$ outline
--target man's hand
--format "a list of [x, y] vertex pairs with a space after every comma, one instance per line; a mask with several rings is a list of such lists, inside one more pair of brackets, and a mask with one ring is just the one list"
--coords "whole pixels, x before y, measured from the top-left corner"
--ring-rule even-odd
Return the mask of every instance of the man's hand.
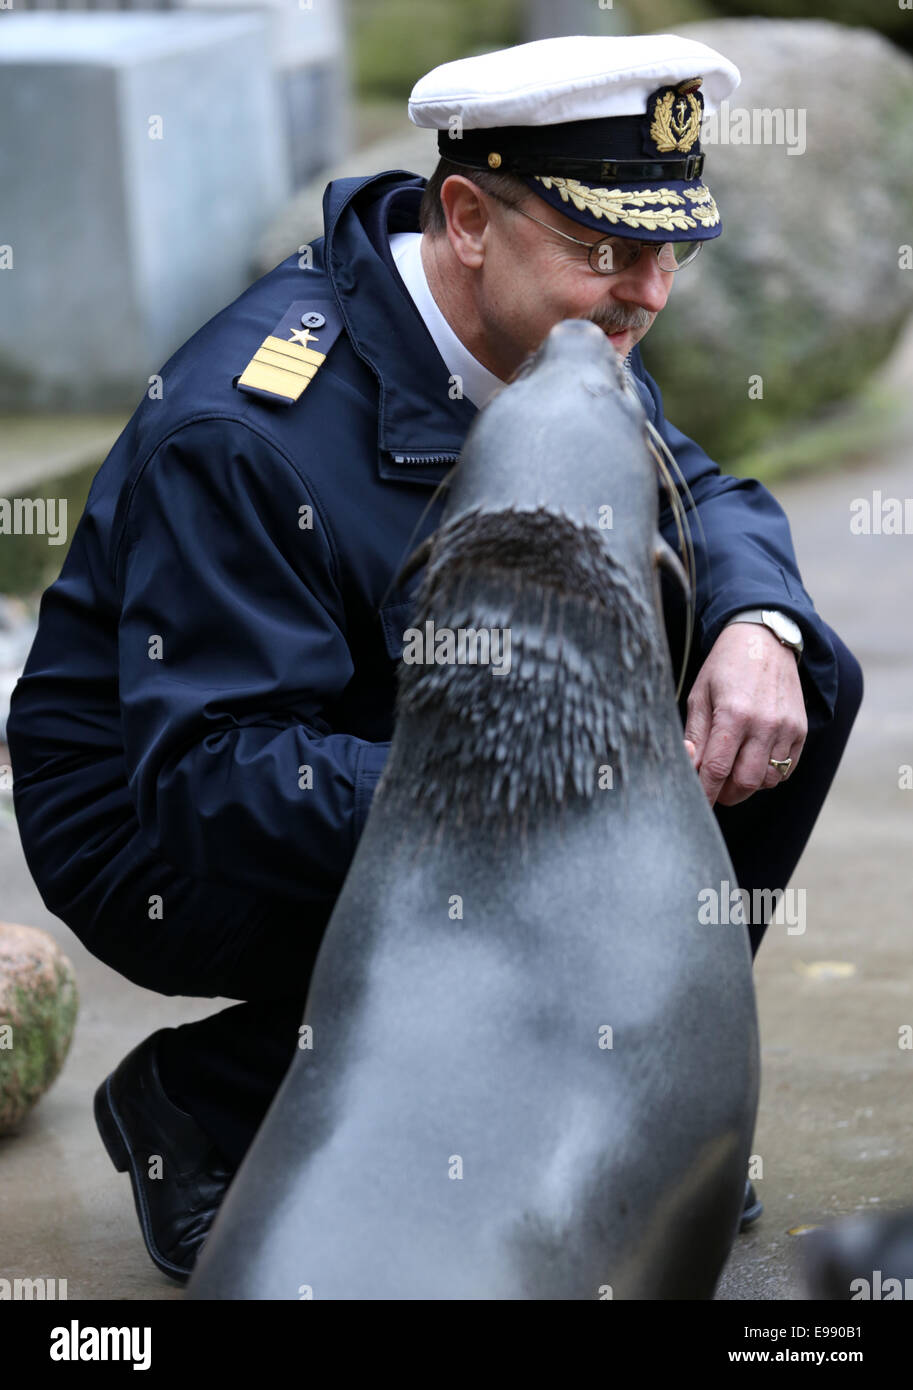
[[739, 623], [724, 627], [699, 672], [688, 698], [685, 742], [710, 804], [734, 805], [749, 798], [757, 789], [774, 787], [784, 780], [768, 760], [792, 758], [790, 774], [794, 771], [807, 735], [807, 718], [795, 654], [766, 627], [752, 623]]

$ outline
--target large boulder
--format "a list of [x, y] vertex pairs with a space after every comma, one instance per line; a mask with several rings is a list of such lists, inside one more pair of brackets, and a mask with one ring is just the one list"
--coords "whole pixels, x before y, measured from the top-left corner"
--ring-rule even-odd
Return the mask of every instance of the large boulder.
[[54, 1081], [62, 1068], [72, 1039], [78, 1006], [78, 996], [72, 965], [48, 933], [37, 928], [0, 922], [0, 1136], [13, 1131]]
[[[745, 15], [784, 19], [801, 18], [806, 19], [821, 18], [847, 25], [865, 26], [886, 34], [904, 47], [910, 48], [910, 8], [908, 0], [898, 0], [893, 4], [873, 4], [871, 0], [726, 0], [726, 11], [730, 16]], [[642, 0], [624, 0], [627, 11], [638, 8]]]
[[[824, 404], [850, 396], [888, 354], [913, 307], [913, 270], [902, 266], [900, 248], [913, 242], [913, 180], [910, 173], [910, 133], [913, 128], [913, 61], [878, 33], [824, 22], [747, 19], [683, 25], [677, 31], [717, 49], [738, 65], [743, 78], [721, 119], [705, 119], [706, 178], [722, 213], [723, 231], [675, 281], [668, 303], [644, 341], [644, 360], [663, 390], [667, 416], [722, 463]], [[763, 398], [749, 397], [750, 377], [760, 376]], [[745, 134], [754, 135], [752, 143], [734, 143]]]

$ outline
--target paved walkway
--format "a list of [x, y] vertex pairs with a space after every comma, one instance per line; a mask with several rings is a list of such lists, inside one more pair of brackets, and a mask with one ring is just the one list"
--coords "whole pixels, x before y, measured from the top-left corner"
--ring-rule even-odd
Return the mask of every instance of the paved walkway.
[[[913, 570], [910, 535], [851, 535], [850, 502], [880, 489], [885, 498], [911, 495], [910, 440], [913, 430], [911, 411], [906, 443], [851, 471], [774, 489], [789, 515], [803, 580], [822, 616], [835, 628], [863, 666], [864, 699], [840, 771], [790, 886], [806, 889], [807, 931], [790, 937], [786, 927], [770, 926], [755, 966], [762, 1040], [762, 1093], [754, 1150], [763, 1160], [763, 1180], [756, 1185], [766, 1207], [760, 1222], [738, 1241], [718, 1294], [729, 1299], [803, 1297], [799, 1280], [802, 1238], [787, 1231], [859, 1210], [881, 1210], [913, 1203], [913, 1108], [910, 1104], [913, 1054], [898, 1048], [898, 1028], [913, 1023], [913, 792], [898, 787], [898, 768], [913, 761]], [[905, 353], [909, 381], [913, 381], [913, 352]]]
[[[909, 536], [851, 536], [848, 503], [879, 488], [885, 496], [903, 497], [911, 491], [909, 444], [853, 470], [774, 489], [789, 514], [804, 581], [819, 610], [861, 660], [866, 680], [865, 701], [834, 787], [791, 886], [807, 890], [807, 931], [799, 936], [771, 926], [756, 967], [763, 1050], [763, 1085], [755, 1151], [763, 1160], [764, 1215], [750, 1233], [740, 1237], [718, 1292], [725, 1299], [802, 1297], [798, 1269], [802, 1240], [788, 1230], [859, 1209], [883, 1209], [913, 1201], [909, 1156], [913, 1142], [910, 1096], [912, 1055], [897, 1048], [898, 1026], [913, 1022], [913, 962], [909, 905], [913, 892], [913, 792], [898, 790], [898, 765], [913, 762], [913, 652], [910, 641], [913, 586]], [[0, 1277], [67, 1278], [70, 1297], [173, 1298], [181, 1291], [153, 1268], [141, 1243], [126, 1175], [116, 1175], [97, 1137], [90, 1109], [94, 1088], [131, 1046], [156, 1028], [203, 1015], [218, 1003], [162, 997], [132, 986], [89, 956], [66, 928], [43, 909], [25, 867], [7, 795], [0, 794], [0, 918], [43, 926], [59, 939], [75, 964], [83, 1001], [76, 1036], [64, 1073], [14, 1138], [0, 1140]], [[902, 366], [913, 382], [909, 351]]]

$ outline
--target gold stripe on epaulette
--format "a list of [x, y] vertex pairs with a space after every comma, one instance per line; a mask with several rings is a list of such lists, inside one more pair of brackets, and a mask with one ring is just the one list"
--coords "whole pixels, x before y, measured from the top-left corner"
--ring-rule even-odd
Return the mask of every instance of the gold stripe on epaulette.
[[255, 356], [245, 369], [237, 384], [269, 392], [294, 402], [298, 399], [316, 372], [316, 368], [310, 368], [310, 376], [303, 372], [293, 373], [260, 361]]
[[238, 386], [246, 386], [271, 393], [296, 402], [325, 359], [325, 355], [296, 343], [269, 335], [248, 364], [238, 381]]
[[260, 348], [279, 352], [300, 362], [316, 366], [320, 366], [325, 360], [325, 354], [293, 342], [270, 335], [264, 341]]
[[320, 363], [307, 363], [301, 360], [273, 350], [263, 346], [257, 352], [251, 362], [263, 363], [290, 372], [295, 375], [304, 375], [311, 379], [318, 369]]

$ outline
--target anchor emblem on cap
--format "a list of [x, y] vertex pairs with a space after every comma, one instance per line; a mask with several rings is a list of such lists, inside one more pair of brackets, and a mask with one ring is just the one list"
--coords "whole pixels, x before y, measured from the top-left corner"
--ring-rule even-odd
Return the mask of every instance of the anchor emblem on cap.
[[653, 114], [649, 133], [659, 152], [664, 153], [675, 151], [689, 152], [699, 137], [703, 107], [702, 100], [694, 94], [702, 79], [693, 77], [673, 87], [661, 89], [650, 99], [653, 104]]

